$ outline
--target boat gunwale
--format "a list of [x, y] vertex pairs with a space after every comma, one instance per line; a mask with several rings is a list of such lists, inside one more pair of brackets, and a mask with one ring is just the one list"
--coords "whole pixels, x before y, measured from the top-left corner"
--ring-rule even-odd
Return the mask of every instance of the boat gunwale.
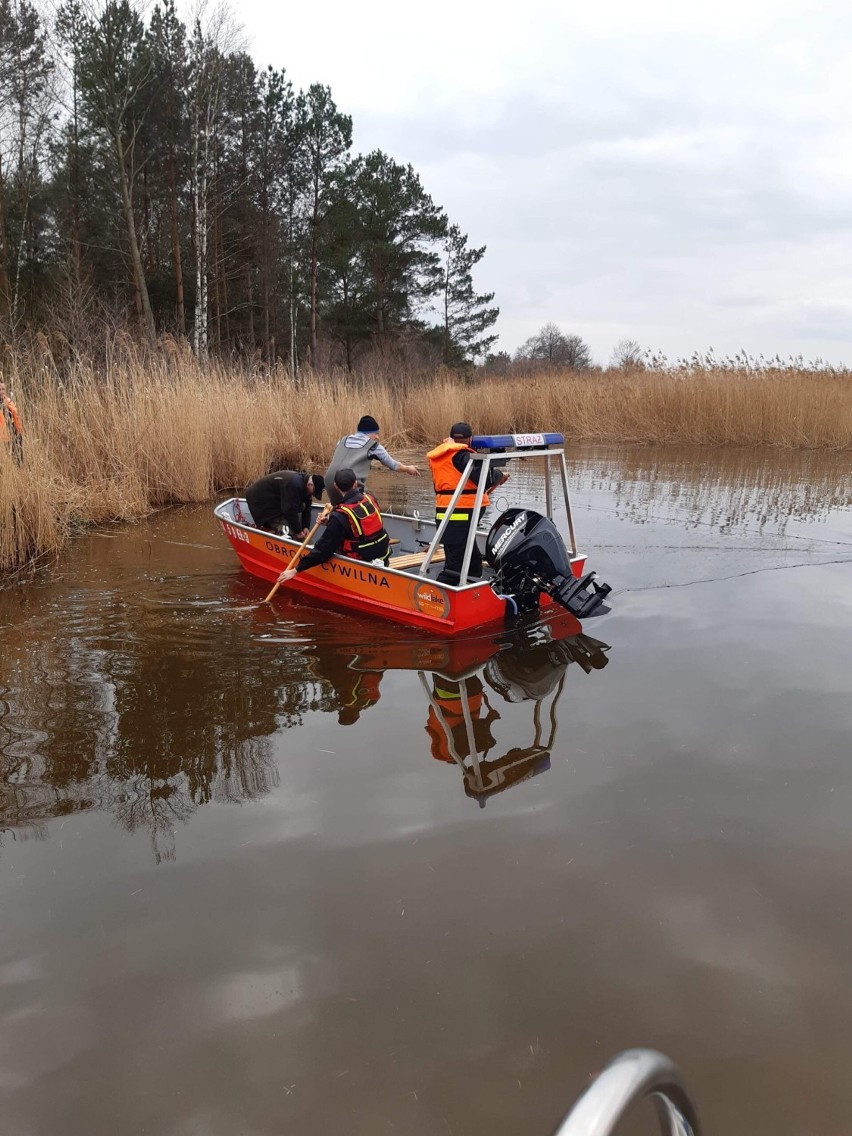
[[[244, 498], [232, 497], [215, 505], [213, 512], [219, 521], [267, 538], [274, 537], [277, 541], [291, 545], [296, 551], [300, 546], [300, 542], [292, 538], [274, 534], [243, 522], [237, 521], [221, 514], [219, 510], [235, 501], [244, 501]], [[332, 559], [339, 560], [362, 568], [367, 567], [372, 571], [392, 572], [397, 577], [408, 580], [414, 579], [431, 580], [428, 576], [424, 577], [404, 569], [394, 568], [393, 565], [376, 564], [348, 556], [342, 553], [335, 553]], [[439, 586], [456, 594], [462, 594], [471, 589], [485, 586], [491, 588], [490, 580], [478, 579], [461, 586], [440, 582]], [[397, 514], [386, 512], [382, 515], [405, 521], [415, 521], [421, 518], [405, 514]], [[479, 535], [488, 535], [480, 530], [476, 530]], [[314, 545], [309, 545], [307, 549], [313, 549]], [[428, 549], [428, 545], [424, 552], [424, 557]]]
[[[220, 509], [234, 502], [246, 500], [235, 496], [218, 503], [214, 508], [214, 515], [220, 521], [265, 537], [274, 536], [270, 532], [220, 514]], [[375, 564], [341, 554], [336, 552], [333, 557], [361, 567], [369, 563], [371, 568], [383, 571], [391, 571], [396, 576], [409, 579], [419, 576], [407, 570], [396, 568], [391, 565]], [[440, 582], [440, 586], [457, 594], [461, 594], [472, 588], [491, 585], [489, 580], [478, 579], [461, 586]], [[381, 515], [403, 521], [414, 521], [423, 520], [419, 516], [399, 514], [386, 511]], [[587, 554], [578, 552], [568, 556], [569, 564], [587, 560]], [[293, 545], [296, 550], [301, 543], [288, 536], [277, 535], [276, 539]], [[487, 536], [487, 532], [477, 528], [477, 535]], [[427, 581], [430, 577], [418, 577]], [[308, 549], [313, 549], [314, 545], [309, 545]], [[428, 550], [428, 544], [424, 556]]]

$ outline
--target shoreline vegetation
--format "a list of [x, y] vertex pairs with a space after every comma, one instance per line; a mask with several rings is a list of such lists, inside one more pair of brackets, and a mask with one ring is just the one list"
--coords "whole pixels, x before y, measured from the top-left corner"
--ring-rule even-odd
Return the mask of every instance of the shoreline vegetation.
[[610, 369], [595, 368], [585, 341], [548, 322], [514, 353], [493, 352], [499, 311], [493, 294], [474, 287], [487, 247], [471, 244], [412, 168], [379, 149], [362, 155], [353, 149], [353, 122], [322, 82], [297, 90], [281, 66], [259, 68], [244, 47], [228, 0], [185, 23], [171, 0], [138, 11], [124, 0], [51, 6], [0, 4], [0, 374], [16, 399], [24, 424], [24, 465], [18, 466], [0, 444], [0, 578], [53, 557], [81, 527], [136, 519], [163, 505], [209, 501], [220, 489], [244, 486], [272, 466], [325, 468], [334, 444], [365, 411], [377, 415], [389, 448], [430, 447], [454, 420], [467, 419], [481, 432], [559, 429], [571, 440], [852, 450], [852, 372], [796, 360], [696, 357], [672, 365], [627, 339], [617, 345]]
[[54, 557], [74, 532], [93, 525], [136, 520], [165, 505], [208, 502], [221, 490], [243, 487], [272, 467], [324, 469], [338, 438], [351, 431], [361, 413], [371, 412], [382, 424], [382, 440], [391, 450], [435, 444], [453, 420], [469, 420], [480, 433], [558, 429], [571, 441], [852, 451], [852, 373], [782, 365], [756, 370], [729, 366], [572, 371], [543, 369], [502, 378], [479, 373], [467, 378], [443, 369], [426, 375], [376, 366], [358, 376], [332, 371], [322, 374], [303, 369], [295, 382], [283, 366], [265, 370], [237, 362], [209, 361], [202, 366], [187, 348], [168, 338], [156, 348], [141, 347], [119, 333], [99, 364], [78, 359], [58, 368], [45, 337], [38, 337], [39, 350], [21, 357], [6, 350], [2, 375], [18, 401], [25, 433], [23, 466], [0, 452], [0, 574], [7, 575]]

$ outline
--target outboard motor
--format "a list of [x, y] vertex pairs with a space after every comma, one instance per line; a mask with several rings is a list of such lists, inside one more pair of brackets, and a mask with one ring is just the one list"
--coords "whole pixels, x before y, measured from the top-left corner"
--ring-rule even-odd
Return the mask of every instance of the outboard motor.
[[597, 581], [595, 573], [591, 572], [579, 579], [573, 576], [563, 541], [551, 519], [529, 509], [513, 508], [504, 512], [493, 524], [486, 541], [486, 560], [496, 573], [491, 585], [497, 594], [511, 598], [520, 614], [538, 608], [540, 593], [545, 592], [580, 620], [596, 612], [611, 590], [609, 585]]

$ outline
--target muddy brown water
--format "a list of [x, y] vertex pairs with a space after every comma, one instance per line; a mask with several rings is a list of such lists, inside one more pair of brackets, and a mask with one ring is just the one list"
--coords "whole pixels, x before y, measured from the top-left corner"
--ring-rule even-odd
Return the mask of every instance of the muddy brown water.
[[[54, 569], [0, 592], [0, 1129], [3, 1136], [272, 1136], [277, 1133], [547, 1136], [594, 1073], [622, 1048], [658, 1047], [680, 1063], [710, 1135], [848, 1134], [852, 1127], [852, 1004], [849, 882], [852, 877], [852, 478], [842, 457], [583, 448], [572, 465], [579, 543], [614, 590], [612, 612], [577, 629], [568, 622], [477, 638], [459, 648], [372, 620], [317, 610], [288, 596], [256, 608], [267, 587], [243, 574], [206, 508], [168, 510], [139, 525], [78, 538]], [[429, 504], [422, 484], [378, 476], [373, 487], [386, 502]], [[505, 500], [542, 499], [535, 468], [516, 471]], [[472, 737], [453, 710], [462, 691], [469, 701]]]

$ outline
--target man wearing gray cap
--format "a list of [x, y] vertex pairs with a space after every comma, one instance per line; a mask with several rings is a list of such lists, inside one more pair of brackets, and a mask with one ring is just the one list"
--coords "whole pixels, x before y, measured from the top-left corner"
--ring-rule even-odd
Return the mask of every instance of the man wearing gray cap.
[[365, 415], [360, 418], [355, 432], [341, 439], [337, 444], [330, 464], [325, 475], [325, 485], [331, 505], [338, 505], [341, 499], [335, 484], [335, 474], [339, 469], [348, 468], [354, 471], [361, 487], [365, 486], [370, 470], [371, 461], [376, 460], [393, 472], [402, 472], [412, 476], [421, 476], [417, 466], [404, 464], [393, 458], [379, 442], [379, 424], [373, 416]]

